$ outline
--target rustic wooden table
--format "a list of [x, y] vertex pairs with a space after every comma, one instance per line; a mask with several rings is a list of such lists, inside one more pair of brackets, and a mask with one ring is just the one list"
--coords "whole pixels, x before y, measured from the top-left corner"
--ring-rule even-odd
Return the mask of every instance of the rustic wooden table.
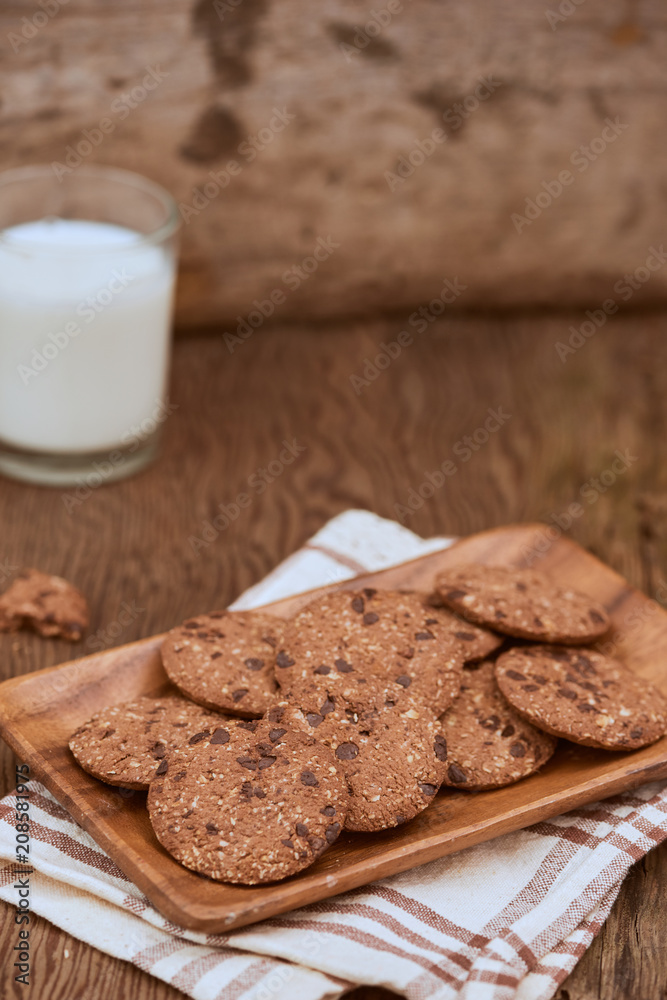
[[[33, 565], [68, 577], [83, 589], [91, 603], [93, 641], [110, 646], [153, 634], [202, 609], [226, 604], [300, 545], [330, 517], [349, 507], [364, 507], [391, 518], [430, 472], [452, 457], [459, 471], [405, 523], [420, 534], [464, 534], [509, 522], [560, 519], [575, 500], [583, 507], [567, 532], [653, 596], [659, 595], [667, 546], [663, 530], [667, 508], [667, 357], [666, 318], [651, 314], [615, 319], [563, 363], [556, 350], [577, 315], [462, 319], [433, 326], [365, 385], [350, 381], [401, 329], [400, 321], [380, 321], [325, 328], [262, 331], [230, 355], [220, 336], [180, 340], [176, 348], [171, 399], [176, 407], [165, 423], [163, 456], [151, 469], [131, 480], [93, 490], [80, 504], [66, 504], [63, 492], [0, 482], [0, 567]], [[658, 1000], [667, 996], [667, 923], [663, 903], [667, 889], [666, 844], [634, 867], [603, 931], [559, 993], [560, 1000]], [[0, 996], [59, 1000], [120, 999], [175, 1000], [183, 995], [131, 966], [88, 947], [38, 917], [32, 925], [32, 983], [28, 990], [12, 983], [13, 911], [2, 903]], [[2, 676], [19, 674], [87, 653], [91, 645], [46, 641], [24, 634], [0, 637]], [[189, 539], [241, 492], [252, 492], [254, 502], [208, 545], [196, 553]], [[286, 439], [304, 449], [259, 496], [248, 480], [254, 473], [277, 459]], [[474, 432], [485, 424], [489, 409], [507, 415], [487, 442]], [[14, 760], [2, 745], [2, 794], [11, 787]], [[356, 990], [355, 1000], [390, 1000], [385, 990]], [[626, 456], [625, 471], [608, 473], [617, 451]], [[124, 603], [134, 609], [129, 625], [117, 626]]]

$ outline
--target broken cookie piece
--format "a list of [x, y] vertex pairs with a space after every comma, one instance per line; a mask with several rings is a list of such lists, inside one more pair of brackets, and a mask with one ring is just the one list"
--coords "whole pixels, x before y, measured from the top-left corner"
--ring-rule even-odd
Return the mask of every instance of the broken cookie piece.
[[19, 572], [10, 586], [0, 597], [0, 632], [12, 632], [28, 628], [45, 637], [59, 637], [72, 641], [78, 641], [88, 624], [89, 617], [86, 600], [76, 588], [63, 578], [47, 574], [35, 569], [24, 569]]

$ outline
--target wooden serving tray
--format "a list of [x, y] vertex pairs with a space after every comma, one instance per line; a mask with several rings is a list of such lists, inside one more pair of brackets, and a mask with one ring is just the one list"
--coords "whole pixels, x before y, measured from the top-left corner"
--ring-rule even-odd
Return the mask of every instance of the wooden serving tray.
[[[160, 635], [142, 641], [4, 682], [0, 687], [0, 733], [14, 751], [164, 915], [178, 925], [207, 932], [228, 931], [371, 882], [556, 815], [571, 808], [667, 776], [667, 737], [649, 747], [629, 753], [599, 751], [563, 742], [541, 772], [506, 788], [474, 794], [444, 789], [423, 814], [398, 829], [374, 834], [344, 833], [313, 867], [282, 882], [256, 887], [244, 887], [210, 881], [181, 866], [160, 846], [151, 829], [143, 793], [114, 789], [86, 774], [75, 762], [66, 744], [72, 732], [99, 709], [147, 694], [158, 695], [170, 689], [159, 658]], [[532, 565], [547, 571], [556, 581], [573, 585], [602, 602], [611, 614], [618, 656], [638, 673], [667, 691], [667, 613], [571, 540], [559, 538]], [[546, 538], [543, 525], [520, 525], [485, 532], [462, 540], [447, 550], [342, 584], [347, 589], [362, 585], [429, 589], [438, 570], [462, 561], [515, 566], [525, 565], [527, 555]], [[317, 594], [331, 588], [324, 588], [266, 606], [270, 612], [287, 617]]]

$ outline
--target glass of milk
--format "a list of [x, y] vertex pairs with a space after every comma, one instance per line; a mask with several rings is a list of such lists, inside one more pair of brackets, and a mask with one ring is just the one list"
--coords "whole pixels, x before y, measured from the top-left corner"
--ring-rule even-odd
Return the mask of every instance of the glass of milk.
[[0, 174], [0, 473], [45, 485], [80, 486], [89, 489], [139, 470], [155, 456], [160, 430], [171, 409], [166, 396], [179, 221], [177, 207], [167, 191], [137, 174], [114, 168], [83, 166], [57, 176], [48, 165], [10, 170]]

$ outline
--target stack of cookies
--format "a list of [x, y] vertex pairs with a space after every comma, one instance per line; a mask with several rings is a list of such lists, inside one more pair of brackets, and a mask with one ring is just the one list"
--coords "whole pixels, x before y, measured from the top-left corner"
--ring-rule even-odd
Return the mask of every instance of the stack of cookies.
[[246, 884], [266, 883], [292, 875], [312, 864], [343, 830], [376, 831], [402, 825], [426, 809], [442, 786], [472, 791], [500, 787], [531, 775], [553, 755], [558, 737], [609, 750], [631, 750], [659, 739], [667, 725], [667, 704], [657, 689], [589, 646], [610, 628], [606, 610], [596, 602], [533, 571], [471, 565], [454, 567], [438, 577], [434, 594], [369, 589], [334, 591], [314, 600], [289, 621], [259, 612], [215, 612], [190, 619], [168, 633], [161, 650], [166, 673], [180, 693], [161, 698], [146, 698], [99, 713], [75, 733], [69, 745], [84, 770], [111, 784], [148, 790], [148, 810], [157, 839], [182, 865], [218, 880]]

